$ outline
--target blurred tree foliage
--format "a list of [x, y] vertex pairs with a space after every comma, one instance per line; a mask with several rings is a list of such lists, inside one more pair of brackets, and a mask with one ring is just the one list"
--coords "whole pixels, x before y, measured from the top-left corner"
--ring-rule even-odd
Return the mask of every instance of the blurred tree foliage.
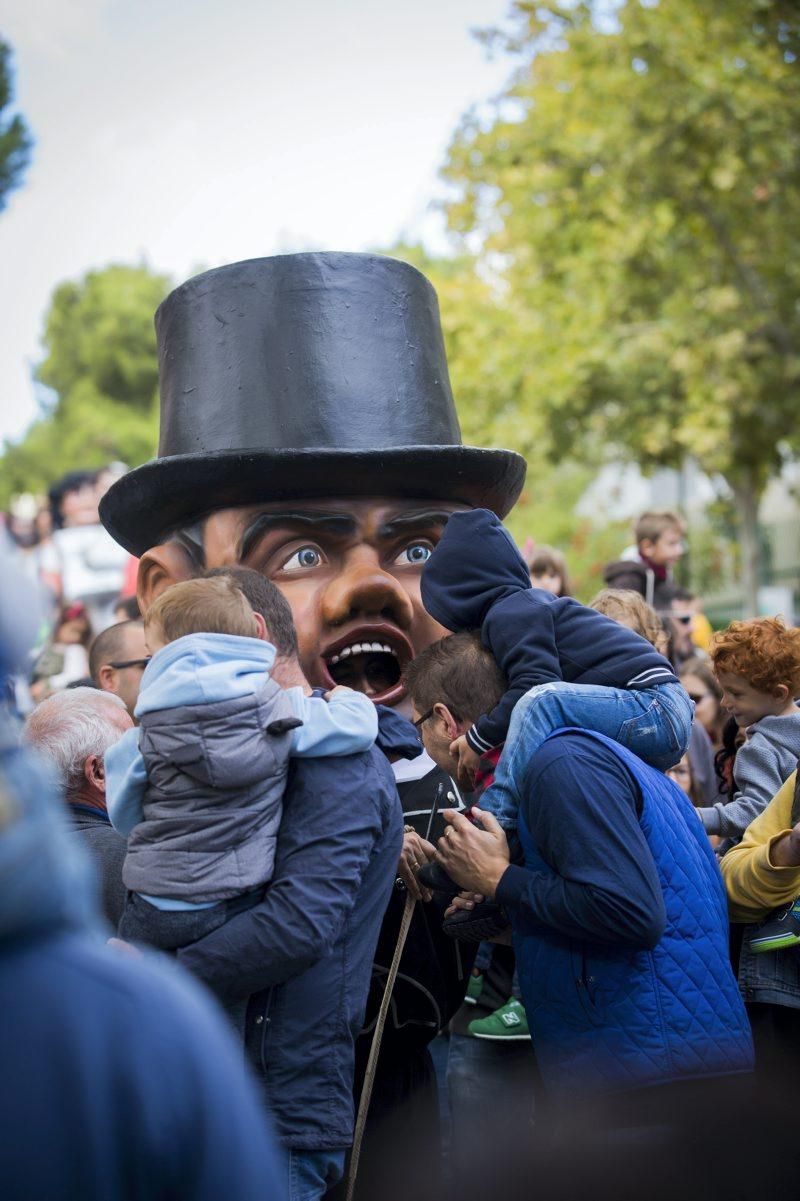
[[18, 114], [9, 117], [7, 110], [13, 98], [11, 60], [11, 50], [8, 44], [0, 38], [0, 213], [6, 206], [8, 194], [21, 183], [22, 174], [30, 159], [32, 140], [24, 119]]
[[513, 7], [514, 33], [482, 35], [518, 58], [518, 70], [487, 121], [468, 114], [451, 145], [443, 174], [453, 189], [447, 208], [449, 224], [476, 251], [477, 273], [503, 317], [482, 318], [496, 376], [481, 419], [466, 410], [463, 425], [490, 428], [494, 439], [566, 464], [611, 445], [645, 466], [678, 464], [687, 453], [727, 480], [736, 499], [748, 602], [754, 605], [757, 504], [766, 483], [797, 443], [800, 314], [800, 265], [791, 244], [800, 220], [800, 8], [777, 0], [669, 0], [629, 0], [623, 3], [517, 3]]
[[114, 266], [88, 273], [81, 281], [65, 283], [56, 288], [46, 320], [44, 337], [45, 357], [36, 371], [36, 379], [50, 390], [50, 398], [42, 403], [43, 413], [19, 442], [7, 446], [0, 462], [0, 504], [5, 504], [13, 493], [26, 490], [38, 493], [69, 469], [96, 467], [117, 459], [134, 466], [155, 455], [158, 434], [157, 363], [153, 313], [171, 285], [167, 277], [153, 273], [146, 267]]

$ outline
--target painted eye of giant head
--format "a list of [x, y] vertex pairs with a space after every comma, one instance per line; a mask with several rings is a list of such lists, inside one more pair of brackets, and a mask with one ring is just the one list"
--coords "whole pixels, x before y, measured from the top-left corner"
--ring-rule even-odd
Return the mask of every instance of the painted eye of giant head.
[[427, 541], [417, 541], [407, 546], [395, 559], [395, 565], [400, 566], [422, 566], [430, 557], [434, 548], [431, 543]]
[[281, 566], [281, 570], [285, 572], [295, 572], [313, 569], [319, 566], [325, 561], [322, 552], [313, 543], [301, 547], [292, 554]]

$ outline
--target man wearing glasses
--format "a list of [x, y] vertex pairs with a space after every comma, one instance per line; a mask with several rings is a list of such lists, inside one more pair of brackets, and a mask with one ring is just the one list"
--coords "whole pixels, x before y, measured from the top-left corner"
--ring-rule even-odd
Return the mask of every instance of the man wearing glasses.
[[658, 612], [666, 624], [670, 638], [670, 658], [676, 668], [680, 668], [683, 663], [696, 656], [698, 652], [693, 640], [694, 620], [693, 596], [685, 589], [673, 584], [664, 585], [662, 598]]
[[134, 712], [143, 673], [149, 659], [145, 644], [143, 623], [141, 619], [121, 622], [109, 627], [98, 635], [90, 649], [89, 665], [91, 678], [95, 687], [118, 696], [123, 702], [129, 714], [135, 721]]

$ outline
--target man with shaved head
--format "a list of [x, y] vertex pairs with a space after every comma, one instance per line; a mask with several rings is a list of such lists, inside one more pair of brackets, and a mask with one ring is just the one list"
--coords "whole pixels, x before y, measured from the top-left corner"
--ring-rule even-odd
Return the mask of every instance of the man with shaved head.
[[124, 621], [108, 627], [96, 637], [90, 648], [89, 663], [90, 676], [96, 688], [115, 695], [121, 699], [133, 719], [143, 673], [149, 657], [145, 644], [143, 623], [141, 619]]

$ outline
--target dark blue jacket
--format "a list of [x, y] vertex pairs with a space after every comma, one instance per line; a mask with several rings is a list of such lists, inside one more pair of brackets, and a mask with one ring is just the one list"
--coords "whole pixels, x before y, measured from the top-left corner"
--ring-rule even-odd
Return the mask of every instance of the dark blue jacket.
[[421, 586], [423, 604], [432, 617], [452, 632], [480, 630], [483, 643], [492, 653], [508, 680], [508, 689], [495, 709], [478, 719], [467, 734], [468, 743], [480, 754], [504, 742], [515, 703], [534, 686], [555, 681], [620, 688], [645, 688], [677, 680], [669, 663], [640, 635], [570, 598], [557, 598], [544, 591], [531, 588], [529, 570], [509, 534], [494, 514], [482, 508], [452, 515], [433, 554], [424, 567]]
[[291, 763], [276, 851], [275, 872], [263, 902], [179, 953], [180, 961], [225, 1000], [249, 997], [246, 1037], [247, 1056], [262, 1080], [282, 1144], [298, 1149], [318, 1150], [348, 1147], [352, 1139], [354, 1043], [361, 1028], [378, 934], [395, 877], [402, 841], [402, 813], [392, 770], [383, 754], [376, 749], [366, 754], [330, 759], [295, 759]]
[[514, 782], [520, 794], [519, 831], [526, 867], [509, 866], [496, 893], [511, 915], [520, 981], [544, 1084], [556, 1095], [632, 1089], [676, 1080], [749, 1071], [753, 1062], [749, 1025], [729, 961], [726, 895], [714, 855], [689, 800], [668, 778], [601, 734], [568, 730], [552, 736], [520, 771]]
[[220, 1201], [263, 1201], [263, 1197], [285, 1197], [269, 1121], [244, 1070], [234, 1040], [195, 984], [166, 963], [127, 959], [108, 949], [92, 902], [86, 857], [65, 826], [62, 800], [53, 800], [53, 781], [29, 756], [10, 750], [0, 757], [0, 1059], [0, 1191], [4, 1201], [46, 1198], [50, 1201]]

